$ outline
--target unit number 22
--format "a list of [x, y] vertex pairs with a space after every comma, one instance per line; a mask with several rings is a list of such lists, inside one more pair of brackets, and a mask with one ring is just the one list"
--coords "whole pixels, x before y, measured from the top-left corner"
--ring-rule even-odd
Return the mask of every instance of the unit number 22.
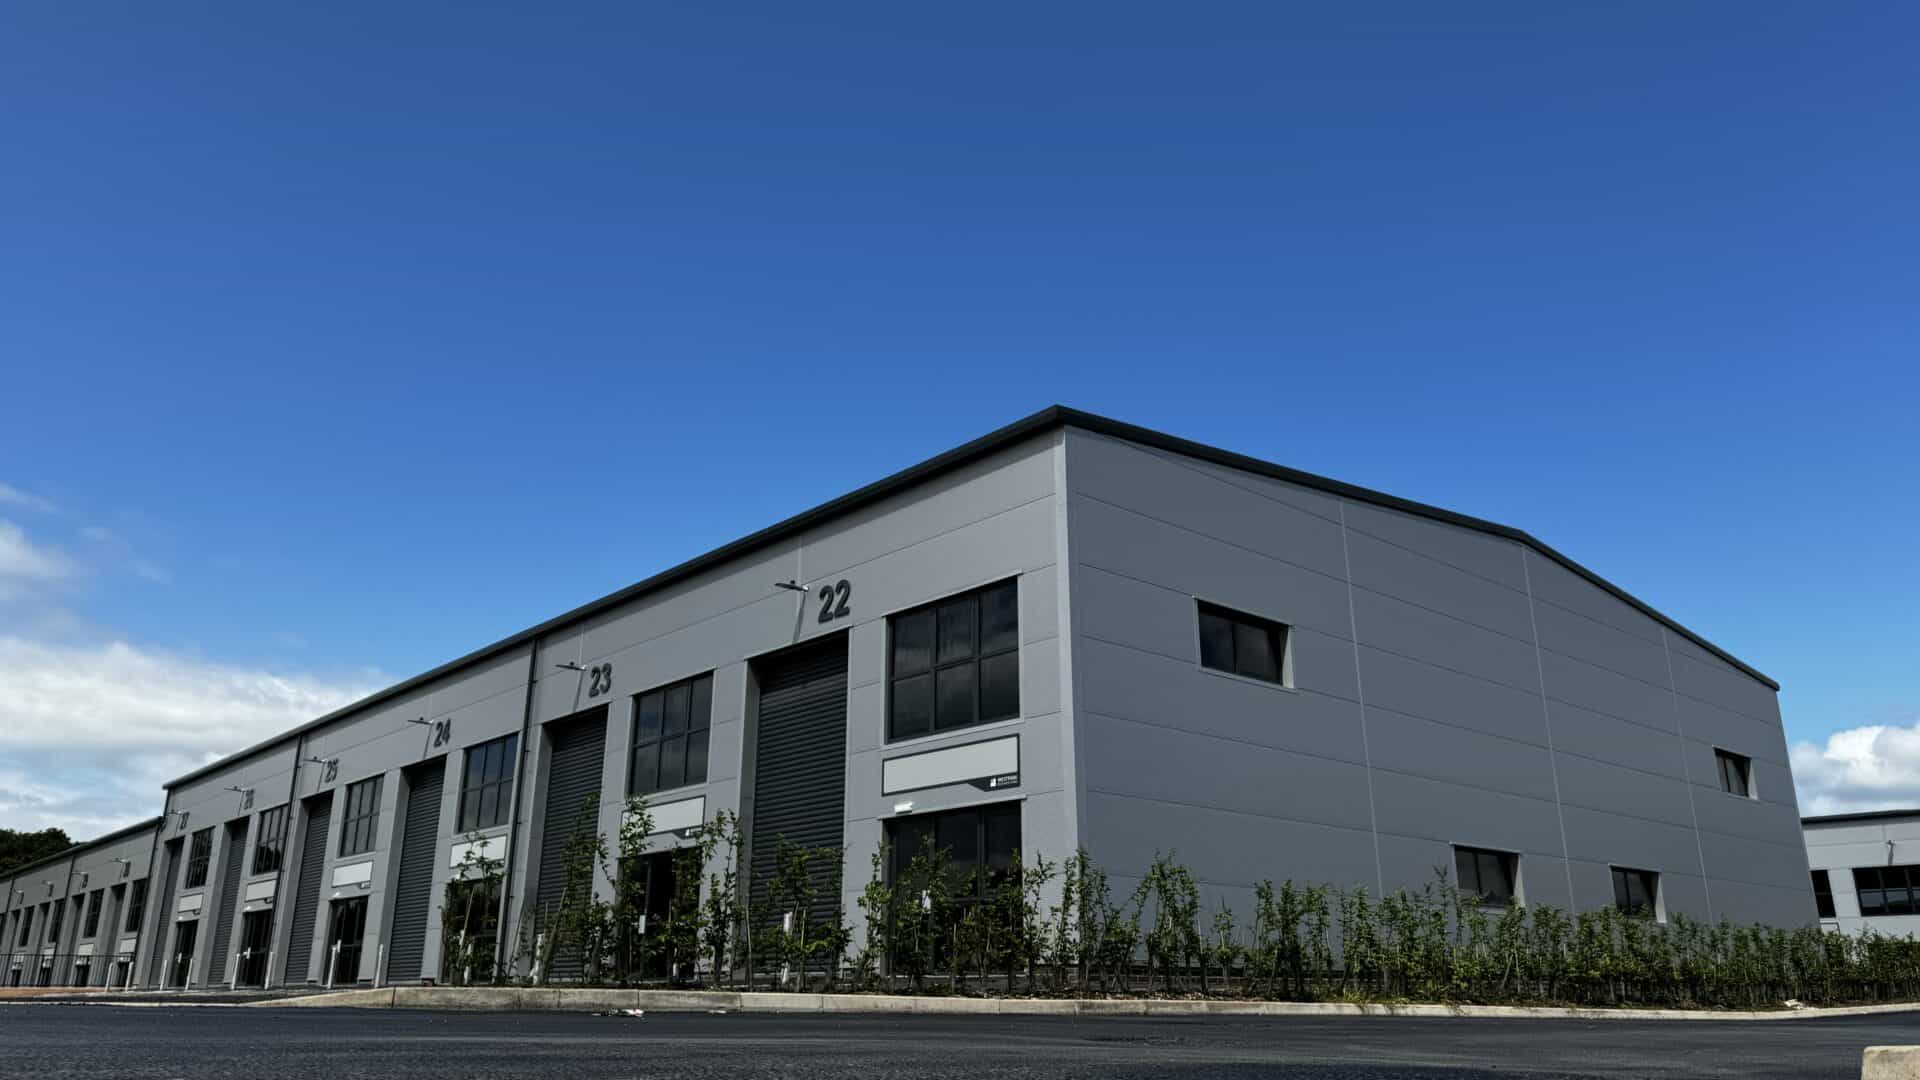
[[820, 606], [817, 622], [826, 623], [851, 615], [849, 604], [851, 592], [851, 585], [847, 580], [843, 579], [831, 585], [824, 585], [819, 589], [817, 596]]

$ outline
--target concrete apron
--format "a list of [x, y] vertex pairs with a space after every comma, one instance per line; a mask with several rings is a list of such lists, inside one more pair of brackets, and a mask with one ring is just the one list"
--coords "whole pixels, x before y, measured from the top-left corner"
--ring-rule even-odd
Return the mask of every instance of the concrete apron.
[[1318, 1003], [1179, 999], [1010, 999], [860, 994], [489, 987], [393, 987], [332, 992], [242, 1003], [237, 1008], [401, 1008], [457, 1010], [607, 1012], [636, 1009], [665, 1012], [727, 1011], [781, 1013], [1053, 1016], [1460, 1017], [1530, 1019], [1740, 1021], [1779, 1021], [1920, 1011], [1920, 1003], [1765, 1011], [1567, 1008], [1470, 1005]]
[[1866, 1048], [1863, 1054], [1862, 1080], [1920, 1080], [1920, 1046], [1875, 1046]]

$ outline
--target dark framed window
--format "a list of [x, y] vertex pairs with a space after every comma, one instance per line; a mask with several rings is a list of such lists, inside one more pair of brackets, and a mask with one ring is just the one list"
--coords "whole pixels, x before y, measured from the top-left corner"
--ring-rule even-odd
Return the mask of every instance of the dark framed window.
[[57, 901], [50, 904], [46, 929], [47, 942], [53, 944], [57, 950], [63, 921], [63, 915], [66, 905], [65, 901]]
[[148, 879], [142, 878], [131, 883], [126, 916], [123, 926], [123, 933], [139, 933], [143, 919], [148, 887]]
[[707, 774], [712, 702], [712, 674], [708, 673], [641, 693], [635, 697], [633, 736], [627, 792], [632, 795], [668, 790], [705, 781]]
[[1277, 684], [1285, 685], [1285, 662], [1288, 628], [1283, 624], [1201, 601], [1198, 606], [1202, 666], [1208, 668]]
[[276, 872], [281, 868], [284, 852], [284, 843], [289, 807], [285, 804], [264, 811], [260, 816], [251, 872], [257, 874]]
[[1021, 826], [1020, 803], [1014, 802], [892, 819], [887, 824], [890, 849], [889, 872], [892, 883], [910, 881], [913, 858], [938, 850], [945, 853], [949, 892], [954, 904], [978, 904], [992, 897], [997, 889], [1017, 873]]
[[1720, 782], [1724, 791], [1743, 797], [1751, 797], [1751, 759], [1742, 755], [1716, 748], [1715, 753]]
[[1652, 918], [1657, 916], [1658, 872], [1615, 867], [1611, 871], [1616, 908], [1627, 914]]
[[83, 936], [90, 939], [97, 935], [99, 926], [101, 909], [105, 898], [105, 890], [96, 890], [89, 896], [83, 928]]
[[374, 848], [381, 798], [382, 776], [377, 775], [349, 785], [346, 790], [341, 844], [339, 855], [343, 857], [364, 853]]
[[[442, 979], [452, 985], [490, 982], [493, 976], [493, 959], [498, 937], [499, 877], [454, 880], [447, 883], [443, 925]], [[455, 971], [452, 966], [458, 960], [470, 961], [478, 970]]]
[[1852, 870], [1861, 916], [1909, 915], [1920, 913], [1920, 900], [1916, 900], [1916, 886], [1920, 886], [1920, 866], [1910, 865], [1859, 868]]
[[1818, 917], [1831, 919], [1836, 917], [1829, 872], [1824, 869], [1811, 870], [1812, 885], [1816, 901]]
[[26, 947], [29, 943], [34, 908], [28, 907], [17, 912], [18, 931], [17, 947]]
[[1516, 898], [1517, 856], [1511, 853], [1483, 849], [1455, 846], [1455, 858], [1458, 887], [1462, 893], [1477, 896], [1481, 905], [1501, 907], [1513, 904]]
[[457, 831], [467, 832], [506, 824], [511, 813], [513, 783], [517, 772], [518, 734], [513, 733], [467, 749]]
[[1010, 580], [947, 598], [889, 618], [889, 739], [897, 740], [1019, 716], [1019, 679], [1017, 583]]
[[211, 849], [212, 827], [194, 832], [190, 839], [189, 851], [184, 888], [192, 889], [202, 887], [206, 884]]

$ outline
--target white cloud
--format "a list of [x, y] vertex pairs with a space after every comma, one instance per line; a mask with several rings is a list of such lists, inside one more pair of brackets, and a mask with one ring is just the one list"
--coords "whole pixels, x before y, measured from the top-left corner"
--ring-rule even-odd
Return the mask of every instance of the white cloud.
[[366, 695], [389, 680], [373, 672], [356, 679], [330, 680], [215, 663], [119, 643], [67, 647], [0, 635], [0, 826], [33, 829], [59, 825], [79, 839], [154, 815], [161, 803], [160, 783]]
[[15, 505], [31, 511], [43, 513], [57, 513], [55, 505], [43, 498], [21, 490], [0, 481], [0, 505]]
[[1920, 719], [1909, 725], [1871, 725], [1830, 733], [1824, 745], [1807, 742], [1795, 743], [1790, 752], [1802, 814], [1822, 814], [1920, 806]]
[[76, 569], [72, 561], [58, 549], [35, 545], [21, 528], [10, 521], [0, 520], [0, 579], [9, 578], [43, 581], [64, 578], [72, 575]]

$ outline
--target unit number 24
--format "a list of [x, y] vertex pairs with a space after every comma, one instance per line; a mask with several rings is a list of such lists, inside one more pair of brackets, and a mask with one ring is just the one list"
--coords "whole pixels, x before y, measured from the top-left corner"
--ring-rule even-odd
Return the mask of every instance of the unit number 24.
[[851, 614], [849, 604], [851, 592], [851, 585], [847, 580], [843, 579], [833, 584], [821, 586], [817, 594], [820, 606], [817, 622], [824, 623], [847, 617]]

